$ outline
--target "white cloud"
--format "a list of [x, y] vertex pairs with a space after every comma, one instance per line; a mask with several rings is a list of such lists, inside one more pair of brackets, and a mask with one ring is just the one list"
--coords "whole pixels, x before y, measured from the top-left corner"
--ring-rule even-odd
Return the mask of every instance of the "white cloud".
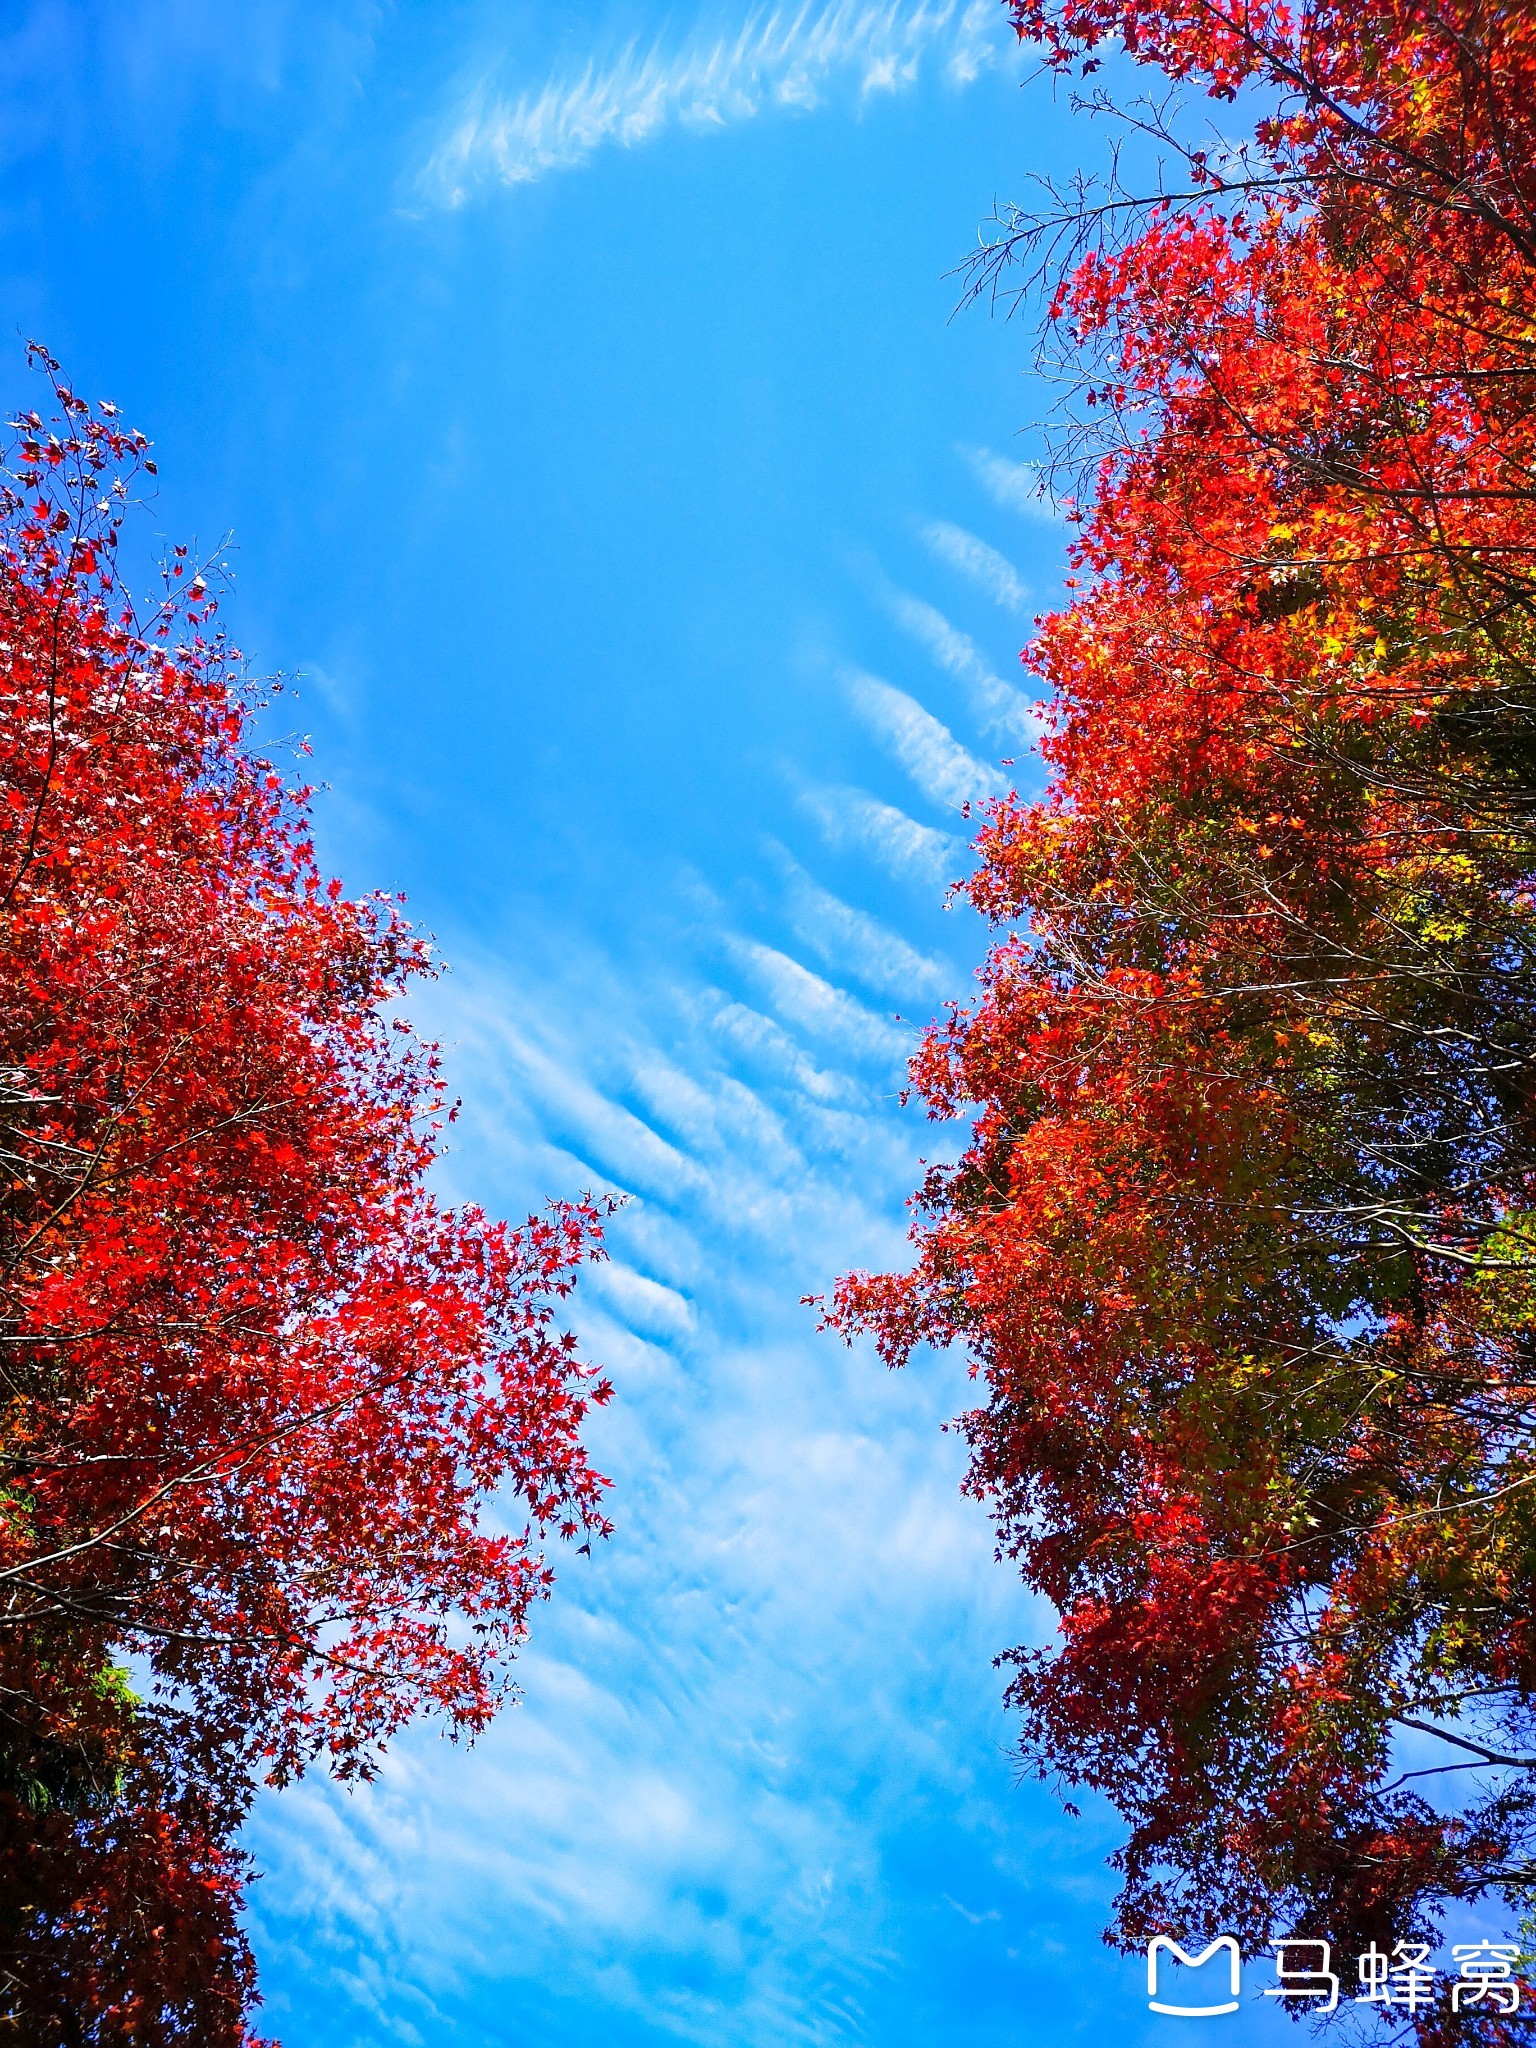
[[631, 1086], [652, 1122], [671, 1130], [691, 1150], [749, 1147], [756, 1156], [771, 1158], [777, 1166], [794, 1167], [799, 1157], [789, 1139], [784, 1120], [755, 1093], [730, 1075], [712, 1077], [708, 1086], [655, 1051], [642, 1050], [635, 1054], [631, 1070]]
[[893, 591], [888, 601], [898, 624], [928, 650], [939, 666], [965, 684], [986, 730], [1027, 747], [1034, 745], [1039, 733], [1039, 712], [1029, 700], [990, 669], [972, 640], [953, 625], [935, 607], [903, 593]]
[[655, 1341], [685, 1342], [696, 1330], [696, 1316], [692, 1305], [684, 1295], [614, 1258], [592, 1268], [585, 1283], [635, 1335]]
[[900, 1058], [911, 1049], [906, 1035], [892, 1023], [872, 1012], [845, 991], [833, 985], [778, 950], [751, 940], [732, 940], [731, 949], [738, 959], [750, 966], [781, 1016], [820, 1039], [838, 1043], [858, 1057]]
[[457, 975], [453, 1011], [457, 1050], [486, 1071], [479, 1112], [482, 1118], [524, 1122], [531, 1114], [551, 1136], [594, 1170], [599, 1182], [673, 1201], [699, 1182], [699, 1170], [687, 1152], [670, 1143], [628, 1108], [607, 1098], [562, 1056], [563, 1048], [547, 1046], [489, 990], [485, 977], [463, 972]]
[[999, 551], [965, 529], [946, 521], [932, 521], [922, 528], [923, 539], [934, 554], [977, 584], [1003, 609], [1020, 613], [1028, 602], [1030, 593], [1013, 566]]
[[441, 203], [458, 204], [477, 182], [523, 183], [584, 164], [604, 145], [635, 146], [674, 125], [708, 131], [753, 118], [771, 108], [812, 110], [836, 87], [851, 88], [860, 98], [910, 87], [931, 59], [954, 88], [964, 88], [1010, 47], [1007, 31], [994, 0], [825, 0], [757, 7], [731, 32], [703, 22], [682, 42], [632, 43], [536, 88], [502, 91], [493, 78], [477, 78], [465, 91], [422, 175], [423, 190]]
[[848, 670], [842, 678], [852, 706], [873, 734], [888, 748], [922, 792], [935, 802], [956, 807], [1002, 793], [1007, 786], [1001, 772], [975, 758], [954, 738], [949, 729], [911, 697], [885, 681], [859, 670]]
[[1044, 478], [1038, 465], [1009, 460], [983, 447], [966, 446], [959, 449], [984, 489], [1003, 508], [1052, 526], [1061, 525], [1061, 513], [1044, 489]]
[[773, 849], [786, 879], [790, 919], [797, 934], [834, 970], [847, 973], [898, 1002], [938, 998], [953, 987], [956, 974], [943, 962], [919, 951], [884, 923], [819, 886], [781, 847]]
[[818, 1068], [780, 1024], [747, 1005], [731, 1000], [723, 991], [705, 991], [705, 998], [716, 1033], [724, 1043], [771, 1068], [797, 1091], [821, 1105], [855, 1100], [858, 1092], [845, 1076]]
[[865, 791], [847, 786], [821, 786], [802, 790], [799, 801], [815, 818], [826, 844], [835, 851], [857, 850], [871, 855], [889, 874], [940, 890], [957, 877], [966, 864], [965, 840], [921, 823]]

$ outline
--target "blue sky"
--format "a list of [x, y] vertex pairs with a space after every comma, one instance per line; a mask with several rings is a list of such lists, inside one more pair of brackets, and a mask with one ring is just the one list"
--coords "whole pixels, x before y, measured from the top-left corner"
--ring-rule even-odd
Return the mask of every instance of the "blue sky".
[[[944, 894], [965, 865], [963, 801], [1035, 773], [1019, 643], [1060, 591], [1064, 531], [1031, 499], [1029, 420], [1042, 410], [1022, 329], [955, 308], [953, 269], [993, 204], [1100, 147], [1020, 62], [995, 0], [809, 0], [805, 6], [534, 4], [36, 0], [0, 30], [0, 267], [9, 331], [43, 337], [86, 391], [113, 398], [158, 444], [161, 532], [235, 547], [230, 623], [259, 668], [299, 673], [268, 731], [311, 737], [322, 855], [354, 888], [402, 888], [454, 970], [415, 1002], [467, 1103], [444, 1184], [508, 1212], [592, 1186], [632, 1196], [576, 1318], [619, 1390], [596, 1435], [619, 1531], [592, 1559], [569, 1558], [522, 1664], [523, 1701], [471, 1752], [415, 1734], [360, 1793], [312, 1783], [259, 1804], [248, 1838], [264, 1872], [250, 1915], [271, 2027], [293, 2048], [389, 2044], [871, 2044], [981, 2048], [1180, 2039], [1189, 2028], [1149, 2018], [1138, 1970], [1099, 1947], [1114, 1827], [1014, 1782], [994, 1653], [1051, 1628], [1000, 1565], [943, 1422], [968, 1400], [962, 1360], [935, 1358], [898, 1377], [820, 1337], [798, 1301], [850, 1265], [897, 1261], [919, 1156], [947, 1142], [896, 1101], [914, 1026], [968, 986], [983, 934]], [[5, 396], [23, 395], [19, 340], [0, 365]], [[1279, 2026], [1268, 2008], [1224, 2038]]]

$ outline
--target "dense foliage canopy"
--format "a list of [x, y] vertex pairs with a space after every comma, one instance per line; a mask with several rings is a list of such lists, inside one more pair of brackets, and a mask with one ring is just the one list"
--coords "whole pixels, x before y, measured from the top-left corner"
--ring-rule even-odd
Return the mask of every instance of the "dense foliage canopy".
[[[1177, 176], [1152, 194], [1077, 189], [1009, 221], [985, 268], [1021, 259], [1052, 275], [1045, 333], [1080, 375], [1077, 423], [1060, 453], [1086, 470], [1071, 605], [1043, 622], [1025, 657], [1051, 693], [1047, 795], [992, 805], [967, 893], [1001, 928], [976, 1002], [929, 1035], [914, 1074], [935, 1115], [975, 1117], [964, 1155], [921, 1190], [911, 1273], [848, 1278], [833, 1313], [900, 1362], [919, 1341], [967, 1344], [988, 1390], [964, 1427], [1006, 1551], [1061, 1614], [1056, 1645], [1010, 1656], [1031, 1764], [1109, 1795], [1129, 1822], [1116, 1937], [1231, 1925], [1255, 1945], [1296, 1930], [1364, 1946], [1430, 1927], [1447, 1897], [1529, 1901], [1536, 1874], [1536, 12], [1477, 0], [1016, 0], [1015, 19], [1061, 72], [1094, 73], [1109, 47], [1261, 115], [1246, 147], [1184, 146]], [[1159, 102], [1136, 118], [1175, 146], [1179, 121]]]
[[253, 1990], [235, 1915], [244, 1869], [231, 1841], [255, 1780], [283, 1781], [318, 1759], [354, 1775], [422, 1708], [471, 1734], [493, 1713], [531, 1605], [551, 1583], [538, 1535], [603, 1532], [603, 1487], [580, 1443], [584, 1417], [609, 1392], [551, 1320], [600, 1231], [591, 1206], [559, 1207], [518, 1230], [439, 1205], [424, 1185], [447, 1111], [436, 1060], [389, 1008], [428, 953], [389, 899], [349, 900], [317, 871], [299, 793], [251, 752], [238, 660], [213, 632], [210, 587], [179, 548], [166, 560], [164, 602], [137, 619], [117, 583], [117, 535], [147, 444], [69, 392], [46, 357], [61, 417], [19, 420], [10, 481], [0, 497], [0, 1647], [0, 2022], [25, 2043], [240, 2042]]

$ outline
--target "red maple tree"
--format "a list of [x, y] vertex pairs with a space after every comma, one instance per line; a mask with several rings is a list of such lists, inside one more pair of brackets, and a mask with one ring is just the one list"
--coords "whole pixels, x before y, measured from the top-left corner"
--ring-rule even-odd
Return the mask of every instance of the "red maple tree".
[[[930, 1035], [913, 1073], [935, 1114], [974, 1116], [961, 1160], [931, 1172], [919, 1199], [914, 1271], [844, 1281], [832, 1320], [872, 1331], [893, 1363], [923, 1340], [969, 1346], [989, 1396], [967, 1419], [973, 1489], [994, 1507], [1002, 1546], [1062, 1617], [1055, 1647], [1010, 1653], [1027, 1759], [1047, 1774], [1106, 1793], [1130, 1823], [1115, 1938], [1231, 1926], [1256, 1947], [1286, 1933], [1331, 1934], [1348, 1952], [1432, 1932], [1444, 1900], [1492, 1894], [1523, 1908], [1536, 1882], [1536, 535], [1536, 16], [1474, 1], [1019, 0], [1013, 15], [1061, 72], [1096, 73], [1104, 44], [1225, 100], [1251, 87], [1262, 113], [1243, 147], [1188, 143], [1160, 105], [1136, 118], [1183, 155], [1179, 176], [1152, 193], [1074, 188], [1005, 221], [979, 282], [997, 289], [1020, 258], [1047, 287], [1047, 344], [1077, 371], [1080, 406], [1057, 453], [1080, 507], [1074, 601], [1042, 624], [1026, 657], [1052, 693], [1047, 796], [992, 805], [967, 893], [1002, 928], [975, 1003]], [[1491, 2004], [1455, 2018], [1455, 2038], [1503, 2038]]]
[[213, 594], [182, 548], [165, 562], [163, 601], [137, 617], [117, 579], [117, 534], [148, 444], [68, 390], [51, 358], [33, 351], [52, 381], [59, 417], [21, 419], [0, 507], [0, 1668], [0, 2017], [26, 2042], [240, 2042], [254, 1989], [236, 1914], [245, 1869], [232, 1838], [256, 1781], [283, 1782], [318, 1759], [343, 1776], [368, 1773], [381, 1746], [423, 1709], [472, 1735], [507, 1691], [507, 1665], [552, 1577], [539, 1537], [605, 1533], [604, 1486], [581, 1445], [584, 1419], [611, 1392], [552, 1320], [601, 1234], [593, 1204], [558, 1205], [518, 1229], [439, 1204], [426, 1184], [448, 1110], [436, 1056], [391, 1008], [429, 952], [390, 898], [349, 899], [317, 870], [300, 791], [249, 749], [252, 700], [213, 621]]

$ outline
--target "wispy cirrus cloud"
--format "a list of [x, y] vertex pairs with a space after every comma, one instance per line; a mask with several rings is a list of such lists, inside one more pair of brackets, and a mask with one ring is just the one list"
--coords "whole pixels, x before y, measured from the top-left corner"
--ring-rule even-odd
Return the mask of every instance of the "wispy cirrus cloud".
[[1039, 736], [1039, 714], [1028, 698], [992, 671], [972, 640], [932, 605], [895, 590], [888, 600], [896, 622], [925, 648], [939, 666], [966, 686], [974, 708], [987, 731], [1029, 747]]
[[964, 840], [921, 823], [903, 811], [855, 787], [820, 786], [802, 790], [799, 800], [815, 819], [826, 844], [836, 852], [858, 851], [870, 856], [879, 867], [896, 878], [939, 889], [959, 875], [967, 864]]
[[994, 0], [803, 0], [799, 5], [756, 6], [733, 28], [707, 18], [682, 40], [660, 36], [645, 47], [637, 40], [537, 85], [508, 85], [499, 66], [463, 86], [420, 178], [423, 192], [440, 203], [459, 204], [480, 183], [521, 184], [582, 165], [606, 145], [635, 146], [673, 127], [715, 131], [775, 109], [809, 111], [840, 91], [861, 100], [911, 87], [927, 67], [936, 68], [954, 89], [969, 85], [1010, 46]]
[[984, 490], [1002, 508], [1051, 525], [1061, 524], [1061, 511], [1046, 490], [1044, 474], [1038, 465], [1007, 459], [984, 447], [964, 446], [960, 451]]
[[[562, 1556], [559, 1591], [519, 1666], [524, 1701], [466, 1755], [417, 1732], [392, 1747], [377, 1778], [350, 1794], [317, 1779], [261, 1803], [250, 1838], [269, 1874], [251, 1904], [275, 2022], [319, 2048], [373, 2042], [491, 2048], [509, 2036], [586, 2048], [671, 2041], [699, 2048], [843, 2048], [852, 2038], [895, 2039], [891, 1954], [899, 1943], [919, 1984], [965, 1982], [977, 1929], [1032, 1928], [1063, 1948], [1068, 1929], [1054, 1899], [1032, 1891], [1046, 1848], [1032, 1835], [1027, 1869], [1001, 1838], [987, 1798], [1009, 1798], [1000, 1687], [975, 1683], [995, 1643], [1046, 1634], [1051, 1621], [993, 1561], [985, 1517], [960, 1495], [963, 1448], [938, 1426], [967, 1391], [958, 1358], [892, 1379], [870, 1352], [821, 1338], [800, 1299], [848, 1265], [887, 1266], [905, 1255], [902, 1206], [920, 1132], [868, 1073], [908, 1041], [834, 985], [728, 926], [699, 934], [711, 964], [765, 991], [780, 1024], [696, 980], [702, 961], [669, 954], [640, 972], [568, 946], [552, 981], [530, 962], [463, 958], [423, 1021], [444, 1041], [468, 1103], [453, 1173], [516, 1215], [529, 1189], [579, 1186], [578, 1163], [621, 1155], [649, 1180], [611, 1226], [613, 1263], [586, 1273], [573, 1307], [583, 1351], [613, 1369], [619, 1397], [593, 1421], [593, 1450], [615, 1481], [616, 1533], [589, 1558]], [[910, 1907], [901, 1874], [916, 1861], [933, 1874]], [[961, 1905], [934, 1912], [938, 1882]]]
[[753, 940], [737, 938], [729, 948], [765, 990], [782, 1017], [817, 1040], [831, 1044], [855, 1059], [899, 1060], [909, 1048], [902, 1032], [847, 993], [776, 949]]
[[923, 527], [923, 539], [934, 554], [977, 584], [1004, 609], [1020, 613], [1025, 607], [1030, 593], [1013, 566], [998, 550], [965, 529], [946, 521], [931, 521]]
[[782, 847], [771, 848], [785, 882], [790, 921], [795, 932], [835, 971], [850, 973], [864, 985], [900, 1002], [940, 998], [953, 986], [954, 972], [946, 963], [920, 951], [882, 921], [819, 886]]
[[935, 802], [956, 808], [1002, 792], [1006, 784], [998, 771], [975, 757], [955, 739], [950, 730], [910, 696], [881, 679], [859, 670], [848, 670], [842, 678], [851, 706], [874, 735], [885, 745], [922, 792]]

